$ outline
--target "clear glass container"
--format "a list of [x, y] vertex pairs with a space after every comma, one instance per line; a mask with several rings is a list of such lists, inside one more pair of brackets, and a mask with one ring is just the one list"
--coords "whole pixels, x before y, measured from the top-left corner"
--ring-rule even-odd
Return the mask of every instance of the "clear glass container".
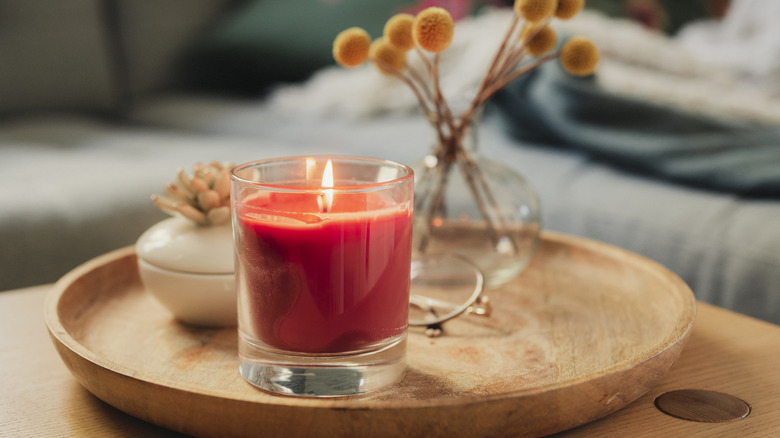
[[388, 161], [354, 157], [292, 157], [257, 161], [235, 167], [232, 174], [232, 205], [238, 309], [240, 373], [247, 381], [269, 392], [288, 395], [325, 397], [354, 395], [382, 389], [397, 382], [404, 374], [409, 309], [412, 220], [413, 174], [409, 167]]
[[540, 205], [534, 190], [519, 173], [502, 163], [481, 155], [478, 149], [478, 130], [481, 112], [477, 111], [471, 121], [460, 135], [445, 135], [442, 141], [454, 143], [442, 145], [438, 139], [431, 153], [412, 166], [415, 172], [415, 203], [413, 253], [417, 258], [432, 253], [455, 253], [469, 259], [481, 269], [485, 279], [485, 288], [492, 288], [510, 281], [527, 266], [537, 247], [541, 228]]

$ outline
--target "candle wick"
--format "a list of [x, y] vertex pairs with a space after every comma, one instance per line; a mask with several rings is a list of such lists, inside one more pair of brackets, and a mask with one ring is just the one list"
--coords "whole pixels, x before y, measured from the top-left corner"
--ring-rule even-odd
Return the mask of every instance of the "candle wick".
[[327, 194], [323, 192], [319, 194], [318, 199], [318, 205], [321, 213], [328, 213], [329, 211], [329, 206], [326, 199]]

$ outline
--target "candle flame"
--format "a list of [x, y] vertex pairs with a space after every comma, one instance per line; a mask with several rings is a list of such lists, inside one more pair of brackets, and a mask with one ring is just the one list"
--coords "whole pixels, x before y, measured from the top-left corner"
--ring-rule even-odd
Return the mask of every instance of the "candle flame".
[[321, 187], [324, 188], [318, 199], [319, 208], [321, 212], [327, 212], [332, 208], [334, 192], [333, 194], [334, 179], [331, 159], [330, 161], [329, 159], [324, 169]]

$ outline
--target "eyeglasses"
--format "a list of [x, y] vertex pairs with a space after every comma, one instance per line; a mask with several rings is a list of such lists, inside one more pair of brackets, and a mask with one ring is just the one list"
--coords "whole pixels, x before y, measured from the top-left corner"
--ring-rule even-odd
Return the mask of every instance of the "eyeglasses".
[[484, 279], [482, 272], [473, 262], [459, 255], [446, 253], [448, 254], [426, 255], [413, 261], [411, 269], [411, 287], [409, 317], [409, 326], [426, 327], [426, 334], [432, 338], [442, 334], [442, 324], [463, 314], [471, 314], [479, 316], [490, 316], [491, 308], [488, 298], [483, 295]]

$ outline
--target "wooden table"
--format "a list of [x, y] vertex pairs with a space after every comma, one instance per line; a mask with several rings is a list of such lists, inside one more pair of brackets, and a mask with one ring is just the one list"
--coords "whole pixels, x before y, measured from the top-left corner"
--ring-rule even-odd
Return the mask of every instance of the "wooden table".
[[[697, 319], [690, 339], [681, 357], [661, 383], [629, 406], [593, 423], [562, 433], [556, 436], [623, 436], [748, 437], [780, 436], [780, 342], [780, 327], [700, 302]], [[19, 437], [35, 436], [80, 437], [167, 437], [182, 436], [129, 416], [100, 401], [77, 383], [58, 356], [48, 336], [43, 319], [43, 303], [52, 285], [45, 285], [0, 293], [0, 373], [2, 380], [0, 395], [0, 436]], [[715, 391], [736, 396], [750, 404], [751, 412], [746, 418], [726, 423], [706, 423], [683, 420], [666, 415], [655, 407], [654, 402], [659, 395], [678, 389], [695, 389]]]

